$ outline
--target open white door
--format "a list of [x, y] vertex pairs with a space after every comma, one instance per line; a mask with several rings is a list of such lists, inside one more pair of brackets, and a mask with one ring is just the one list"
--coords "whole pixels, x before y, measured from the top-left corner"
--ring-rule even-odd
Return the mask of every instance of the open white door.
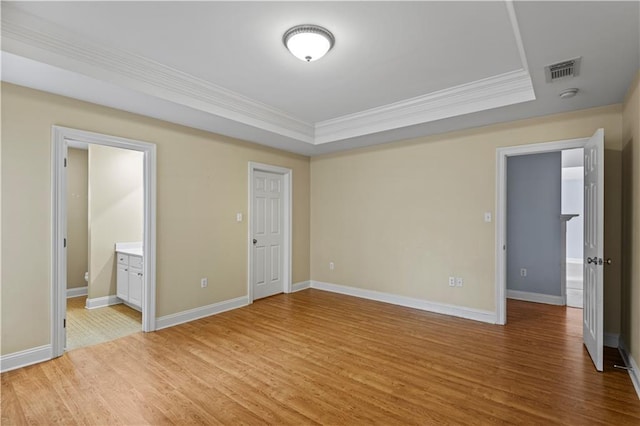
[[584, 147], [584, 243], [583, 334], [584, 343], [598, 371], [603, 371], [603, 288], [604, 204], [604, 130], [599, 128]]

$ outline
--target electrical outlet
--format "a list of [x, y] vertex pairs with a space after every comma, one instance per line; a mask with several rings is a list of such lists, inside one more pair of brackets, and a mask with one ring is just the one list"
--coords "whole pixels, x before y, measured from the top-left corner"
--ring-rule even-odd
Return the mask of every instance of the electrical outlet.
[[202, 278], [201, 281], [201, 288], [206, 288], [208, 285], [208, 279], [206, 278]]
[[457, 287], [463, 287], [463, 278], [459, 277], [458, 276], [455, 280], [455, 283]]
[[526, 277], [527, 275], [527, 269], [525, 268], [521, 268], [520, 271], [520, 276], [522, 277]]
[[334, 270], [335, 268], [334, 262], [330, 262], [329, 264], [329, 268], [330, 270]]
[[454, 287], [455, 285], [455, 277], [449, 277], [448, 281], [449, 285], [449, 286]]

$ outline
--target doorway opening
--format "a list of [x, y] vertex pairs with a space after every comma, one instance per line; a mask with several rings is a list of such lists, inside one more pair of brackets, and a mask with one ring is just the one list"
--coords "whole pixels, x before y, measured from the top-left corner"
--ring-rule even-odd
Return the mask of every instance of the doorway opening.
[[512, 156], [507, 159], [507, 247], [506, 252], [507, 298], [531, 302], [582, 308], [583, 220], [583, 148]]
[[[508, 265], [507, 257], [524, 255], [525, 262], [530, 254], [525, 240], [525, 249], [510, 246], [508, 225], [508, 161], [519, 156], [539, 154], [551, 158], [555, 156], [557, 181], [561, 180], [561, 150], [584, 149], [584, 248], [583, 254], [584, 274], [584, 281], [582, 321], [583, 340], [598, 371], [602, 371], [604, 339], [603, 326], [603, 220], [604, 178], [604, 132], [600, 128], [591, 138], [577, 139], [556, 142], [501, 148], [497, 149], [497, 175], [496, 236], [496, 311], [498, 324], [506, 324], [507, 320], [506, 312], [508, 291], [507, 283], [509, 279], [508, 267], [514, 270], [510, 272], [521, 279], [528, 277], [528, 269], [515, 264]], [[536, 265], [545, 273], [557, 267], [552, 279], [556, 282], [563, 278], [566, 283], [566, 272], [561, 267], [563, 245], [558, 240], [551, 260], [536, 260], [544, 263]], [[557, 237], [566, 230], [567, 217], [561, 217], [561, 191], [556, 185], [555, 205], [556, 224], [554, 230]], [[560, 284], [557, 297], [540, 301], [548, 303], [552, 300], [557, 304], [562, 305], [566, 303], [566, 287]], [[543, 193], [534, 184], [534, 189], [529, 193], [519, 194], [519, 196], [530, 198], [542, 205], [547, 203], [537, 198]], [[528, 236], [533, 241], [539, 237], [535, 231]]]
[[135, 299], [129, 298], [129, 287], [136, 287], [136, 294], [140, 294], [142, 271], [139, 267], [133, 280], [126, 272], [130, 265], [121, 265], [119, 246], [137, 247], [141, 266], [143, 258], [142, 253], [144, 189], [143, 176], [144, 156], [142, 152], [69, 140], [67, 158], [67, 264], [66, 351], [99, 343], [142, 331], [140, 296]]
[[566, 302], [566, 306], [579, 309], [583, 309], [583, 250], [584, 240], [583, 236], [584, 228], [584, 149], [562, 150], [562, 154], [561, 212], [566, 228], [564, 233], [565, 239], [564, 269], [563, 273]]
[[[54, 126], [52, 134], [53, 151], [52, 166], [52, 204], [53, 222], [52, 255], [52, 356], [56, 357], [73, 348], [128, 334], [131, 327], [144, 331], [155, 331], [155, 188], [156, 152], [153, 144], [73, 129]], [[75, 210], [73, 188], [77, 189], [72, 161], [81, 162], [82, 157], [77, 148], [86, 148], [87, 200], [85, 225], [79, 218], [84, 214]], [[136, 272], [134, 281], [118, 273], [125, 259], [130, 272]], [[83, 249], [82, 242], [82, 226], [86, 226], [86, 243]], [[68, 327], [75, 327], [73, 338], [68, 341]], [[122, 322], [121, 327], [107, 325], [111, 320]], [[84, 298], [84, 302], [71, 298], [67, 305], [67, 296]], [[137, 298], [128, 298], [131, 287]], [[81, 199], [81, 187], [75, 194], [75, 198]], [[84, 251], [86, 255], [85, 262], [78, 261]], [[94, 330], [88, 329], [83, 325], [94, 324]], [[122, 294], [123, 285], [127, 288], [126, 296]], [[121, 304], [128, 306], [112, 307]]]

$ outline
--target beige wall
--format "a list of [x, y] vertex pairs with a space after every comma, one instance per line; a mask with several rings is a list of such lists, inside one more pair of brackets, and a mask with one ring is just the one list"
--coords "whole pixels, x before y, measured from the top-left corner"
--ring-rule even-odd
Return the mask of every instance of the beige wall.
[[142, 242], [144, 225], [144, 191], [143, 180], [144, 154], [140, 152], [98, 145], [89, 144], [89, 165], [89, 279], [88, 298], [97, 298], [116, 294], [116, 264], [114, 247], [116, 242]]
[[640, 361], [640, 72], [630, 88], [623, 109], [623, 149], [622, 153], [623, 163], [622, 175], [623, 207], [622, 223], [623, 227], [623, 240], [622, 244], [623, 252], [622, 293], [622, 338], [630, 353], [636, 362]]
[[[247, 222], [237, 223], [234, 218], [237, 212], [247, 213], [247, 188], [248, 162], [253, 161], [291, 168], [293, 173], [293, 283], [309, 280], [309, 159], [237, 140], [51, 94], [3, 83], [2, 88], [2, 266], [2, 355], [50, 343], [51, 193], [51, 125], [58, 125], [155, 143], [157, 147], [157, 315], [162, 316], [242, 296], [247, 294]], [[209, 287], [200, 289], [200, 277], [209, 277]]]
[[88, 270], [88, 155], [88, 150], [78, 149], [68, 149], [67, 182], [67, 288], [85, 287], [87, 284], [83, 277]]
[[[309, 159], [229, 138], [9, 84], [2, 84], [2, 352], [6, 354], [46, 344], [50, 339], [51, 149], [51, 125], [59, 125], [156, 143], [158, 152], [157, 283], [157, 314], [162, 316], [246, 295], [247, 222], [235, 223], [235, 212], [247, 213], [247, 161], [254, 161], [293, 168], [293, 282], [315, 280], [366, 288], [433, 301], [494, 311], [494, 223], [483, 223], [483, 212], [495, 210], [495, 149], [499, 147], [591, 136], [597, 127], [605, 127], [606, 165], [606, 255], [615, 259], [605, 276], [606, 331], [618, 332], [620, 284], [615, 280], [620, 268], [615, 253], [620, 250], [620, 168], [622, 141], [622, 106], [613, 106], [497, 125], [379, 146]], [[448, 275], [464, 277], [464, 288], [448, 288]], [[637, 135], [637, 113], [628, 112], [633, 105], [625, 107], [626, 122], [632, 121]], [[209, 287], [201, 290], [198, 279], [209, 276]], [[638, 169], [638, 149], [634, 150], [634, 174]], [[329, 261], [335, 262], [335, 271], [329, 271]]]
[[[317, 157], [311, 159], [311, 276], [314, 280], [374, 290], [431, 301], [491, 311], [495, 310], [495, 224], [483, 222], [483, 212], [494, 212], [496, 200], [496, 148], [510, 146], [591, 136], [600, 126], [605, 129], [606, 162], [605, 189], [607, 194], [605, 252], [612, 258], [619, 256], [620, 234], [619, 216], [620, 212], [619, 169], [621, 142], [621, 110], [620, 105], [509, 123]], [[616, 333], [619, 329], [619, 261], [607, 270], [605, 292], [605, 331]], [[464, 277], [464, 288], [448, 287], [448, 276]], [[335, 270], [329, 271], [328, 262], [335, 262]]]

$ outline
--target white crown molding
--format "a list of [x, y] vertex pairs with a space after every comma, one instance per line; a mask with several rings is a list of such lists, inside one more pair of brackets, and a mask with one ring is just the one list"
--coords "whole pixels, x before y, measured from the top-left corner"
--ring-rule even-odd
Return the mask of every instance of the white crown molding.
[[101, 80], [106, 81], [167, 100], [252, 126], [313, 144], [313, 126], [282, 111], [196, 77], [127, 51], [108, 47], [74, 33], [40, 18], [22, 11], [6, 3], [2, 7], [2, 50], [62, 68], [67, 70], [71, 65], [74, 71]]
[[[26, 58], [89, 77], [198, 111], [226, 119], [244, 125], [313, 145], [318, 145], [401, 128], [533, 100], [535, 96], [512, 1], [506, 0], [505, 4], [522, 64], [522, 69], [464, 84], [386, 105], [316, 123], [307, 122], [288, 113], [216, 85], [197, 77], [124, 50], [111, 48], [40, 18], [22, 11], [9, 3], [2, 3], [2, 50]], [[263, 144], [264, 141], [246, 138]]]
[[325, 121], [316, 124], [315, 143], [321, 144], [335, 141], [433, 121], [528, 101], [535, 100], [532, 82], [529, 73], [523, 69], [460, 85], [398, 102]]

